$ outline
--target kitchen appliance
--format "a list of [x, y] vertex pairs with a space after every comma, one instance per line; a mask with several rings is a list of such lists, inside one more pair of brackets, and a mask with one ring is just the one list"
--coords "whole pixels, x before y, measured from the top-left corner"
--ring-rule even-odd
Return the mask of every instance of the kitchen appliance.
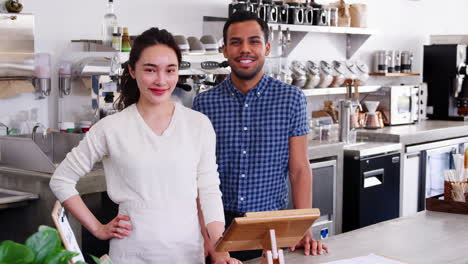
[[[337, 226], [336, 219], [337, 211], [336, 202], [336, 176], [337, 164], [336, 160], [322, 160], [317, 161], [311, 161], [309, 165], [313, 175], [312, 192], [312, 208], [319, 208], [321, 214], [320, 218], [316, 220], [312, 226], [313, 237], [322, 239], [335, 234]], [[293, 208], [292, 197], [292, 193], [289, 191], [289, 201], [288, 208]], [[291, 190], [290, 182], [288, 181], [289, 190]]]
[[385, 125], [394, 125], [409, 124], [414, 122], [412, 98], [413, 94], [413, 88], [417, 86], [413, 85], [403, 85], [401, 86], [387, 86], [381, 87], [378, 91], [370, 93], [367, 95], [366, 99], [370, 101], [380, 101], [380, 105], [378, 110], [382, 112]]
[[[427, 84], [428, 90], [427, 115], [430, 119], [443, 120], [468, 120], [468, 78], [466, 78], [467, 72], [467, 46], [460, 44], [450, 44], [446, 45], [428, 45], [424, 46], [423, 77], [423, 81]], [[403, 53], [402, 55], [402, 68], [403, 66]]]
[[426, 119], [427, 99], [427, 85], [426, 83], [422, 83], [421, 85], [414, 86], [412, 90], [412, 117], [414, 122], [419, 122]]
[[347, 172], [343, 180], [343, 232], [345, 232], [395, 218], [399, 217], [400, 169], [400, 154], [401, 144], [394, 144], [386, 145], [382, 143], [370, 143], [376, 145], [360, 147], [345, 147], [344, 154], [344, 171]]
[[376, 112], [378, 106], [380, 102], [378, 101], [364, 101], [364, 103], [368, 111], [366, 114], [365, 123], [365, 128], [368, 129], [376, 129], [380, 128], [378, 116]]
[[410, 146], [406, 146], [404, 173], [402, 195], [402, 216], [410, 215], [425, 209], [426, 198], [444, 193], [444, 181], [443, 174], [445, 170], [454, 169], [453, 159], [452, 155], [458, 153], [463, 153], [468, 141], [468, 137], [458, 138]]

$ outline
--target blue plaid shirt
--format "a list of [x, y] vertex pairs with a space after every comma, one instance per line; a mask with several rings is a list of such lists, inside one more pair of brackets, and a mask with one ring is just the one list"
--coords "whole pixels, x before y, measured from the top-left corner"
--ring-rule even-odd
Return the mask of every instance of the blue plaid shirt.
[[229, 77], [219, 85], [205, 92], [200, 93], [194, 100], [193, 108], [207, 115], [213, 124], [217, 137], [216, 152], [224, 210], [239, 213], [285, 209], [288, 203], [288, 186], [287, 182], [289, 153], [289, 138], [309, 133], [306, 114], [306, 99], [302, 91], [296, 87], [264, 75], [260, 82], [245, 95], [236, 88]]

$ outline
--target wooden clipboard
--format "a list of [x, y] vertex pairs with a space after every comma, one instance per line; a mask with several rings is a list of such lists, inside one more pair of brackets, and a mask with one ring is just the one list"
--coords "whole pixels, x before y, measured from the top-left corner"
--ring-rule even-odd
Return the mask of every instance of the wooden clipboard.
[[226, 230], [222, 238], [217, 243], [215, 247], [218, 252], [250, 250], [259, 249], [266, 249], [270, 247], [270, 239], [269, 241], [270, 230], [275, 230], [276, 244], [278, 248], [285, 247], [290, 247], [295, 245], [302, 239], [304, 235], [314, 222], [314, 221], [320, 217], [320, 209], [300, 209], [246, 213], [245, 217], [241, 217], [235, 218], [231, 224]]
[[66, 216], [65, 211], [60, 202], [56, 201], [52, 211], [52, 218], [64, 246], [64, 248], [70, 251], [79, 253], [80, 254], [72, 258], [71, 263], [75, 263], [79, 261], [85, 261], [82, 253], [80, 249], [75, 236]]

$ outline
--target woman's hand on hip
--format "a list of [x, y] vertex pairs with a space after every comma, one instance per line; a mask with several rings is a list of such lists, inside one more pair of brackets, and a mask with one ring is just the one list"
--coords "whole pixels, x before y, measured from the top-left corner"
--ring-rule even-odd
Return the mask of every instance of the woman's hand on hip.
[[130, 234], [132, 227], [130, 223], [125, 223], [130, 221], [130, 217], [128, 216], [119, 214], [115, 218], [105, 225], [101, 224], [94, 233], [94, 234], [98, 239], [105, 240], [113, 238], [117, 238], [122, 239], [126, 237]]

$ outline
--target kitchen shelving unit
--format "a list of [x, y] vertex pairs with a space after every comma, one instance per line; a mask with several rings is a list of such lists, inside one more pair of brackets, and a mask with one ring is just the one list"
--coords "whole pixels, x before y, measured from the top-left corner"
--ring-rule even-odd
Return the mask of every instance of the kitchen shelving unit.
[[[346, 58], [350, 59], [355, 53], [367, 40], [370, 36], [378, 33], [377, 30], [366, 28], [338, 27], [305, 25], [283, 24], [271, 24], [268, 25], [275, 31], [279, 31], [280, 27], [283, 32], [289, 30], [291, 33], [291, 43], [289, 48], [288, 48], [286, 56], [298, 45], [307, 34], [312, 33], [346, 34]], [[218, 39], [222, 39], [223, 26], [227, 18], [204, 16], [203, 19], [203, 34], [210, 34], [214, 36]]]

